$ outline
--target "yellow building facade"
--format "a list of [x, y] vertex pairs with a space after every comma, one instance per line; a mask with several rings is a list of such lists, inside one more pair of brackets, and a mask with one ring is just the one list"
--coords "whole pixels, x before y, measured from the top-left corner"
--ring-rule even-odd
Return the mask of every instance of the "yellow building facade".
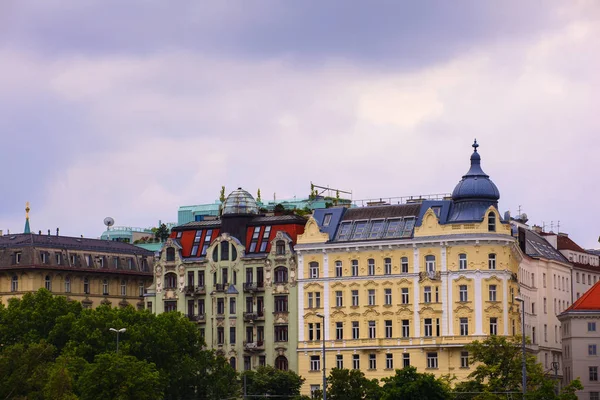
[[479, 166], [480, 159], [475, 143], [469, 172], [463, 178], [450, 198], [424, 201], [408, 204], [345, 209], [339, 208], [317, 210], [307, 224], [304, 234], [299, 237], [297, 246], [299, 283], [298, 298], [298, 354], [299, 372], [306, 380], [303, 393], [322, 388], [322, 345], [325, 338], [327, 375], [331, 368], [361, 369], [368, 378], [381, 378], [395, 374], [394, 370], [410, 365], [421, 371], [464, 378], [473, 371], [464, 345], [491, 335], [515, 335], [520, 333], [518, 302], [514, 298], [518, 292], [517, 274], [520, 254], [509, 223], [501, 218], [497, 208], [498, 190]]

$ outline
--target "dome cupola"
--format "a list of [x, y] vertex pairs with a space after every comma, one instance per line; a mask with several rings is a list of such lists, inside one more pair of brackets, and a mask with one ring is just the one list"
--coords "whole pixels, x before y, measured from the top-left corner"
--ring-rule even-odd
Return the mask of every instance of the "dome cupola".
[[474, 151], [470, 158], [471, 164], [469, 171], [465, 174], [455, 188], [452, 194], [452, 200], [456, 202], [468, 200], [488, 200], [496, 203], [500, 197], [499, 190], [489, 177], [481, 168], [481, 157], [477, 150], [479, 146], [475, 139], [473, 146]]
[[229, 194], [223, 204], [222, 215], [255, 215], [259, 213], [259, 209], [255, 200], [251, 194], [241, 188], [238, 188]]

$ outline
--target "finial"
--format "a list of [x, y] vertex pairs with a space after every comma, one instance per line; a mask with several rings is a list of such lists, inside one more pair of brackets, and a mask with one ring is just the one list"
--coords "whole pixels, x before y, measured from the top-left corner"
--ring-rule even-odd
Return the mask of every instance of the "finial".
[[29, 213], [30, 209], [29, 202], [26, 202], [26, 210], [25, 208], [26, 214], [26, 220], [25, 224], [24, 231], [25, 234], [29, 234], [31, 233], [30, 229], [29, 218]]
[[478, 144], [476, 139], [474, 139], [474, 144], [471, 146], [473, 147], [475, 152], [477, 152], [477, 148], [479, 147], [479, 144]]
[[26, 215], [26, 219], [29, 219], [30, 205], [30, 203], [28, 202], [26, 202], [26, 209], [25, 207]]

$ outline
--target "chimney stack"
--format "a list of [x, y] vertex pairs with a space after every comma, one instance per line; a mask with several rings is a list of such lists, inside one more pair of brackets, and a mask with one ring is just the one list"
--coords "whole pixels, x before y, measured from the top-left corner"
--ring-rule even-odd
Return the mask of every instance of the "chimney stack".
[[59, 229], [57, 226], [56, 231], [56, 236], [59, 236]]
[[50, 230], [49, 228], [48, 230], [48, 236], [50, 236], [51, 235]]

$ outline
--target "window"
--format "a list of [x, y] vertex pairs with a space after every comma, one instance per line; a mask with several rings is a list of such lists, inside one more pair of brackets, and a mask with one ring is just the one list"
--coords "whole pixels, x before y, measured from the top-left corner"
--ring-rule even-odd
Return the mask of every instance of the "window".
[[544, 272], [542, 276], [543, 280], [542, 278], [543, 282], [543, 287], [546, 288], [546, 275]]
[[597, 348], [596, 344], [591, 344], [589, 345], [588, 346], [588, 355], [594, 356], [597, 355]]
[[61, 265], [62, 263], [62, 255], [63, 254], [59, 253], [54, 254], [56, 255], [56, 263], [57, 265]]
[[403, 353], [403, 367], [409, 367], [410, 365], [410, 354], [408, 353]]
[[125, 280], [121, 280], [120, 284], [121, 290], [121, 296], [126, 296], [127, 294], [127, 289], [126, 282]]
[[336, 340], [343, 340], [343, 323], [341, 322], [336, 322]]
[[488, 255], [488, 267], [491, 271], [492, 270], [496, 269], [496, 254], [491, 253], [491, 254]]
[[261, 242], [260, 251], [261, 252], [265, 252], [269, 243], [269, 238], [271, 230], [271, 226], [266, 226], [264, 230]]
[[461, 367], [462, 368], [468, 368], [469, 366], [469, 355], [467, 351], [463, 351], [462, 350], [460, 359]]
[[496, 217], [495, 213], [491, 212], [488, 215], [488, 231], [493, 232], [497, 231], [496, 230]]
[[393, 365], [393, 354], [389, 353], [386, 353], [386, 369], [390, 369], [390, 370], [394, 368]]
[[373, 339], [376, 338], [376, 326], [375, 321], [368, 321], [368, 331], [369, 339]]
[[321, 308], [321, 293], [319, 292], [315, 292], [315, 307], [317, 308]]
[[595, 332], [596, 330], [596, 322], [588, 322], [588, 332]]
[[309, 264], [310, 278], [315, 279], [319, 278], [319, 264], [316, 262], [310, 262]]
[[[313, 308], [313, 292], [308, 292], [307, 294], [308, 304], [308, 308]], [[247, 299], [251, 300], [253, 299], [249, 298]], [[250, 304], [252, 304], [251, 302]]]
[[52, 290], [52, 286], [51, 277], [47, 275], [45, 278], [45, 288], [50, 291]]
[[590, 392], [590, 395], [589, 400], [600, 400], [600, 392]]
[[374, 306], [375, 304], [375, 290], [373, 289], [369, 289], [368, 292], [368, 305], [370, 306]]
[[229, 361], [231, 367], [235, 370], [236, 368], [236, 357], [231, 357]]
[[220, 259], [220, 260], [225, 261], [229, 261], [229, 242], [227, 241], [222, 241], [220, 245], [221, 250]]
[[166, 261], [175, 261], [175, 249], [172, 247], [168, 247], [166, 251]]
[[424, 286], [424, 303], [431, 303], [431, 288], [430, 286], [426, 286], [425, 288]]
[[409, 302], [409, 289], [407, 288], [402, 288], [401, 291], [401, 300], [402, 304], [408, 304]]
[[287, 267], [283, 266], [278, 266], [280, 267], [275, 268], [275, 283], [287, 283], [288, 281], [288, 271]]
[[403, 320], [402, 321], [402, 337], [404, 338], [408, 338], [410, 335], [410, 329], [409, 320], [407, 319]]
[[351, 272], [352, 276], [358, 276], [358, 260], [352, 260], [351, 263]]
[[275, 335], [275, 341], [278, 342], [287, 342], [288, 340], [288, 326], [286, 325], [277, 325], [274, 327]]
[[256, 249], [258, 242], [260, 231], [261, 228], [259, 227], [254, 227], [253, 234], [251, 240], [250, 249], [249, 247], [249, 252], [256, 252]]
[[496, 295], [497, 291], [496, 292], [497, 286], [495, 285], [489, 285], [489, 301], [497, 301], [497, 299]]
[[427, 337], [431, 337], [432, 335], [432, 319], [430, 318], [425, 318], [424, 321], [424, 336]]
[[375, 260], [373, 259], [368, 259], [368, 263], [367, 261], [368, 267], [368, 275], [375, 275]]
[[207, 250], [210, 244], [212, 235], [212, 229], [210, 229], [206, 231], [206, 234], [204, 239], [203, 246], [201, 252], [201, 256], [205, 256], [207, 252]]
[[351, 232], [352, 224], [351, 222], [345, 222], [340, 225], [340, 227], [337, 235], [339, 241], [343, 241], [348, 240]]
[[402, 257], [401, 260], [401, 272], [404, 273], [408, 273], [408, 267], [409, 269], [408, 262], [408, 257]]
[[[230, 298], [229, 307], [229, 312], [231, 315], [235, 315], [236, 313], [236, 298], [232, 298], [234, 297]], [[277, 300], [276, 301], [277, 303]]]
[[392, 289], [390, 288], [385, 288], [384, 291], [384, 299], [385, 305], [392, 305]]
[[354, 223], [354, 231], [352, 235], [352, 240], [366, 239], [367, 237], [367, 233], [368, 229], [367, 228], [368, 222], [366, 221], [359, 221]]
[[83, 280], [83, 290], [85, 294], [89, 294], [90, 292], [89, 282], [89, 278], [85, 277]]
[[359, 339], [359, 322], [357, 321], [352, 321], [352, 339]]
[[352, 306], [358, 306], [359, 304], [359, 294], [358, 290], [352, 290], [351, 294], [352, 296]]
[[236, 342], [236, 328], [234, 327], [230, 327], [230, 344], [235, 344]]
[[359, 354], [353, 354], [353, 369], [358, 370], [360, 369], [360, 358]]
[[[198, 230], [195, 232], [195, 236], [192, 249], [190, 255], [191, 256], [196, 256], [197, 254], [199, 244], [202, 234], [202, 230]], [[178, 232], [178, 236], [180, 232]]]
[[546, 342], [548, 341], [547, 336], [547, 324], [544, 324], [543, 328], [544, 330], [544, 341]]
[[381, 238], [382, 234], [383, 234], [384, 222], [383, 220], [372, 221], [369, 237], [370, 239], [374, 239]]
[[426, 257], [425, 255], [426, 271], [429, 271], [427, 272], [435, 271], [436, 268], [435, 263], [435, 256], [431, 255], [427, 255]]
[[391, 275], [392, 273], [392, 265], [391, 258], [385, 258], [384, 261], [384, 274], [387, 275]]
[[14, 275], [12, 278], [11, 283], [11, 292], [17, 292], [18, 290], [18, 276]]
[[544, 314], [547, 314], [547, 300], [545, 296], [543, 299], [543, 308]]
[[343, 355], [339, 354], [337, 354], [336, 357], [336, 368], [341, 369], [343, 369]]
[[437, 352], [428, 352], [427, 355], [427, 368], [431, 369], [435, 369], [438, 368], [438, 359]]
[[102, 285], [103, 291], [103, 295], [108, 295], [109, 293], [109, 288], [108, 281], [107, 279], [103, 279]]
[[177, 284], [177, 278], [176, 274], [172, 273], [168, 273], [167, 275], [166, 273], [164, 280], [165, 280], [165, 284], [164, 285], [166, 289], [172, 289], [176, 288]]
[[[495, 317], [491, 317], [489, 321], [490, 323], [490, 335], [497, 335], [498, 325], [497, 318]], [[535, 344], [535, 336], [533, 339], [533, 340]]]
[[20, 264], [21, 260], [22, 253], [20, 252], [16, 252], [15, 255], [15, 264]]
[[387, 238], [398, 237], [402, 232], [401, 220], [399, 219], [389, 219], [388, 222], [387, 230], [385, 236]]
[[342, 262], [340, 261], [336, 261], [335, 264], [335, 273], [336, 277], [342, 277], [343, 273], [342, 266]]
[[459, 269], [462, 270], [466, 270], [467, 268], [467, 255], [463, 253], [464, 254], [459, 254]]
[[324, 227], [325, 227], [329, 226], [332, 217], [332, 213], [327, 213], [324, 215], [323, 226]]
[[318, 355], [314, 355], [310, 356], [310, 370], [313, 371], [319, 371], [320, 369], [320, 356]]
[[459, 301], [462, 302], [467, 302], [468, 300], [468, 295], [467, 286], [465, 285], [460, 285], [459, 288]]
[[374, 370], [377, 368], [376, 365], [376, 354], [374, 353], [370, 353], [369, 356], [369, 369]]
[[282, 295], [278, 296], [275, 296], [275, 312], [288, 312], [288, 296], [286, 295]]
[[244, 356], [244, 370], [246, 371], [251, 370], [251, 357], [249, 356]]
[[460, 318], [460, 335], [463, 336], [468, 336], [468, 318]]
[[[47, 253], [41, 252], [40, 255], [41, 259], [41, 263], [46, 264], [47, 262]], [[91, 265], [90, 264], [89, 261], [89, 257], [90, 257], [88, 254], [87, 258], [88, 262], [87, 266]]]
[[386, 320], [384, 321], [385, 325], [385, 337], [388, 338], [392, 338], [392, 320]]
[[596, 366], [590, 366], [589, 369], [589, 381], [598, 381], [598, 367]]
[[285, 255], [285, 242], [281, 240], [280, 240], [276, 242], [276, 254], [279, 255]]

